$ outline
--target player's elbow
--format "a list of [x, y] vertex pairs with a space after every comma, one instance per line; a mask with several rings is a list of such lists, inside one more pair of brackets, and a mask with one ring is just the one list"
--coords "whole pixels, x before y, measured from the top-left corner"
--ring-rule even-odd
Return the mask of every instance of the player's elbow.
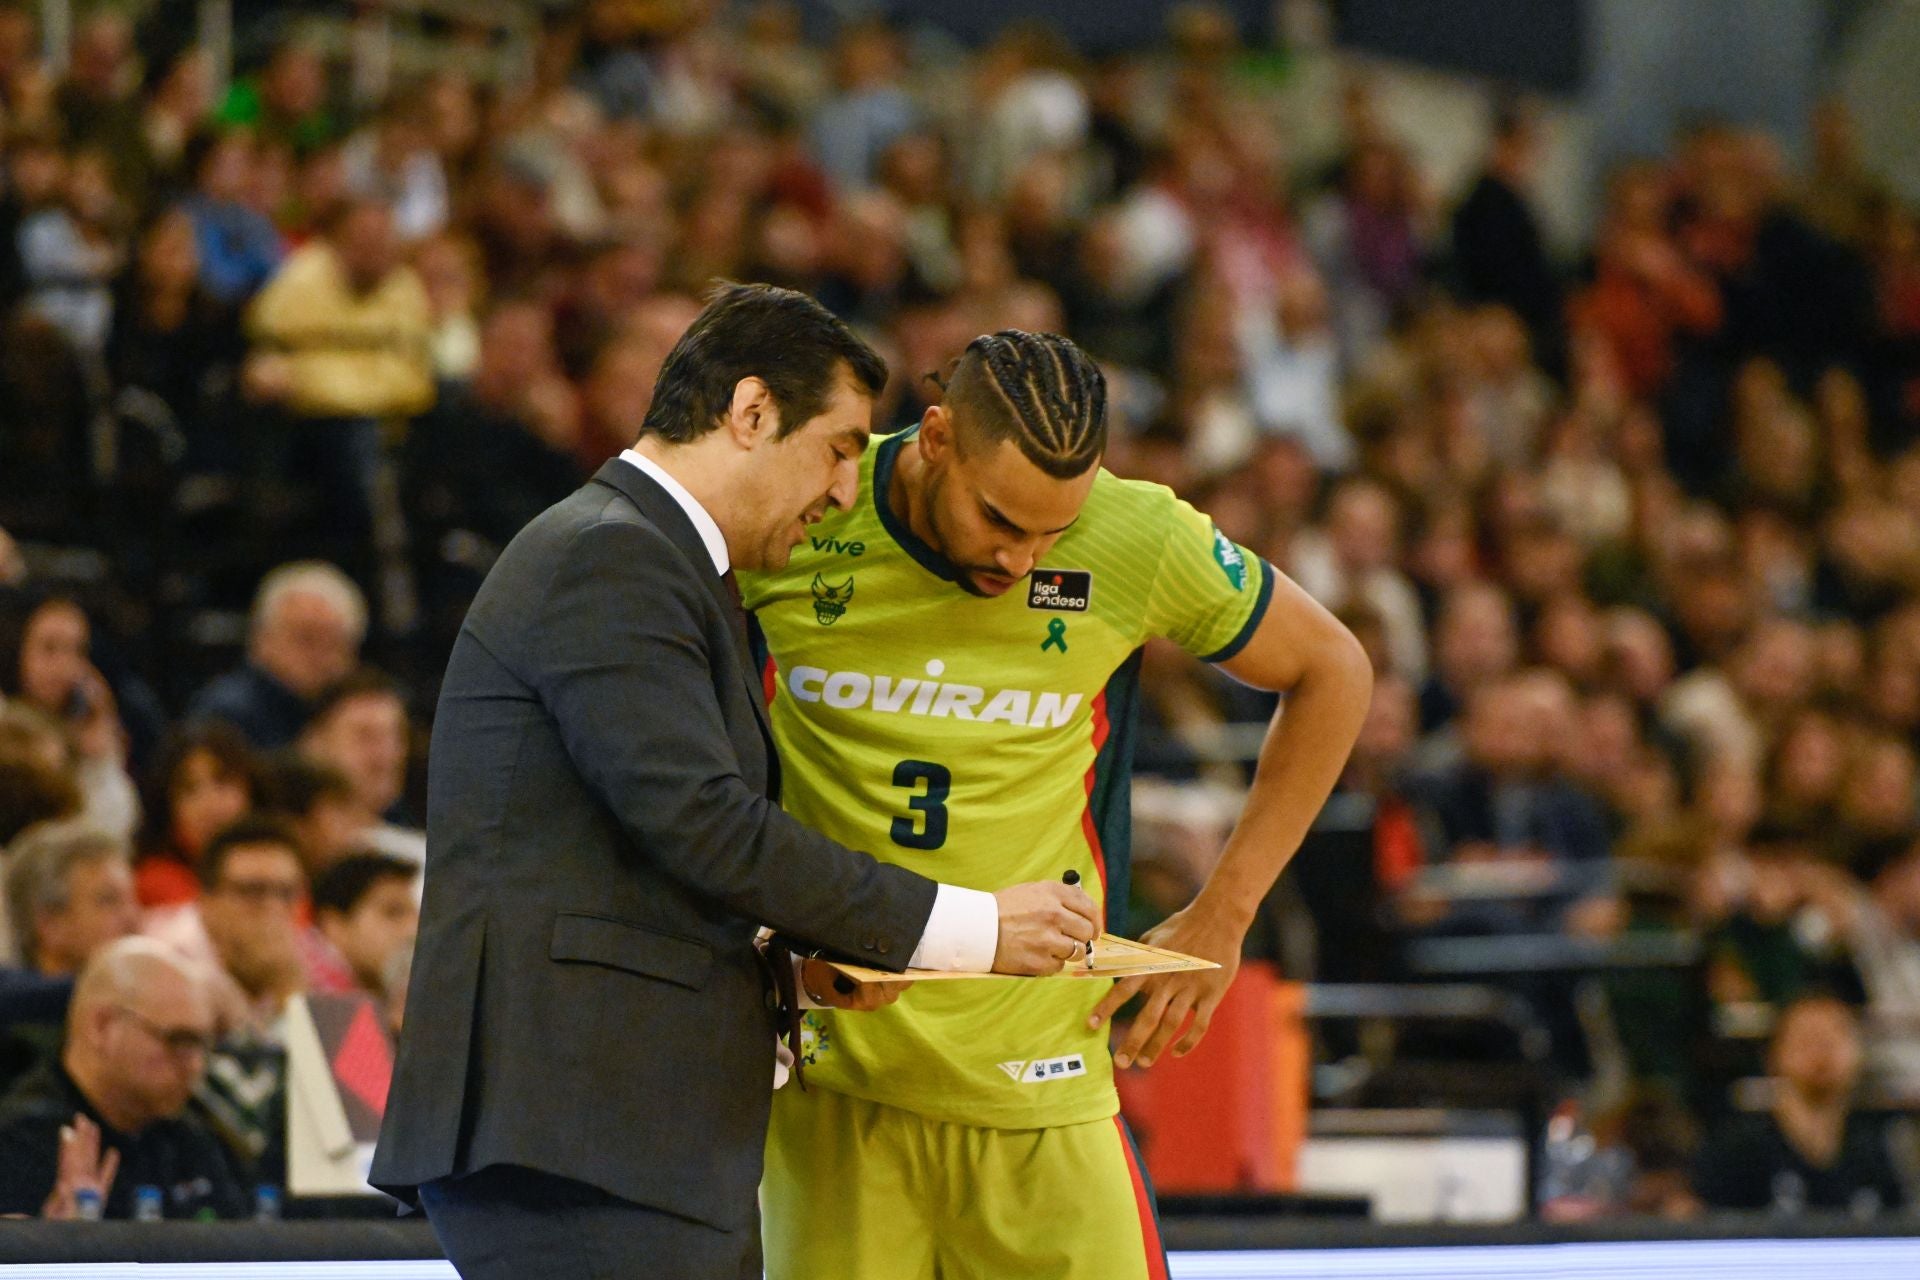
[[1373, 663], [1363, 644], [1345, 625], [1336, 620], [1330, 620], [1331, 624], [1318, 653], [1315, 673], [1331, 687], [1336, 687], [1363, 707], [1370, 701], [1374, 677]]

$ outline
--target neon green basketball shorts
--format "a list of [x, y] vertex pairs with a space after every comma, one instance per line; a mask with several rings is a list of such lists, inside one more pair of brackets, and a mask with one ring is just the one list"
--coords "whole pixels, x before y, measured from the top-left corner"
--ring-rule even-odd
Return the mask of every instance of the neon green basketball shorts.
[[790, 1085], [775, 1094], [761, 1197], [767, 1280], [1166, 1280], [1168, 1273], [1150, 1187], [1121, 1118], [1044, 1129], [1002, 1130], [930, 1120], [907, 1111], [815, 1087], [804, 1093]]

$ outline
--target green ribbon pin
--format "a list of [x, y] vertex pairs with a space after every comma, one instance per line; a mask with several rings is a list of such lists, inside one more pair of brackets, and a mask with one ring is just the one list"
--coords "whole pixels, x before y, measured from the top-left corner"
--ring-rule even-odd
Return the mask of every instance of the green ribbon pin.
[[1041, 646], [1042, 651], [1056, 647], [1063, 653], [1067, 652], [1068, 647], [1065, 639], [1065, 620], [1056, 617], [1048, 620], [1048, 633], [1046, 639], [1042, 641]]

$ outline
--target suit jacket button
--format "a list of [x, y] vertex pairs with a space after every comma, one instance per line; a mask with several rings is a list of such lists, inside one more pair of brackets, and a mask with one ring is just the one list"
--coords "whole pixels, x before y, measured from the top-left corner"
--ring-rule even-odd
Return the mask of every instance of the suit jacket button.
[[869, 951], [875, 951], [884, 954], [884, 950], [879, 946], [875, 937], [870, 935], [862, 941], [863, 948]]
[[878, 953], [882, 955], [887, 955], [890, 951], [890, 942], [883, 938], [878, 942], [877, 949]]

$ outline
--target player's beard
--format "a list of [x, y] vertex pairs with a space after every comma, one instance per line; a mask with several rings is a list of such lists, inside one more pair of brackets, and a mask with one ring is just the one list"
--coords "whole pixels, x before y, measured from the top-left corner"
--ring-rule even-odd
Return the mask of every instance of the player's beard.
[[1007, 576], [996, 566], [975, 566], [957, 560], [950, 551], [956, 540], [950, 536], [944, 524], [944, 506], [942, 499], [947, 478], [942, 472], [928, 475], [926, 492], [929, 530], [934, 537], [930, 548], [951, 566], [955, 573], [957, 585], [966, 592], [984, 598], [991, 598], [987, 592], [981, 590], [974, 581], [974, 575], [1001, 578]]

